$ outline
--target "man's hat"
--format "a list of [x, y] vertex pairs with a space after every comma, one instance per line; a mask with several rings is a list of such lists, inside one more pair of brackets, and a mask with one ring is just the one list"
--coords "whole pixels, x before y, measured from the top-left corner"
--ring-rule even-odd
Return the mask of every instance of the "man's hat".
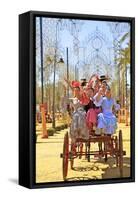
[[101, 81], [109, 79], [104, 75], [101, 75], [99, 78], [100, 82]]
[[87, 82], [86, 79], [87, 78], [81, 78], [81, 81], [86, 82]]
[[81, 86], [86, 86], [86, 85], [88, 82], [87, 83], [86, 78], [81, 78]]

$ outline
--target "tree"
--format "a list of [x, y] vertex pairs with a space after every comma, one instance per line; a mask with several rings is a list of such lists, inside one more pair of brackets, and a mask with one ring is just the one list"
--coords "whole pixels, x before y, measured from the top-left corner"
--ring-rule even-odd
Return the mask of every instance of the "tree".
[[[127, 74], [127, 66], [130, 66], [130, 33], [128, 32], [126, 33], [121, 37], [120, 41], [119, 41], [122, 47], [119, 52], [118, 57], [116, 60], [120, 75], [120, 94], [121, 106], [123, 106], [124, 108], [125, 102], [125, 98], [126, 100], [127, 101], [127, 77], [128, 79]], [[126, 105], [127, 103], [126, 101]]]

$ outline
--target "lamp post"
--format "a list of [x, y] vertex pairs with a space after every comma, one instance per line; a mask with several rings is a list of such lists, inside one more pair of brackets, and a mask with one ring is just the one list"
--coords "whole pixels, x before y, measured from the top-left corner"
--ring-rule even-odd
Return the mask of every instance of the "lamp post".
[[57, 61], [57, 59], [54, 55], [54, 67], [53, 71], [54, 69], [53, 74], [53, 99], [52, 108], [53, 106], [52, 111], [53, 109], [52, 116], [52, 126], [54, 129], [56, 125], [55, 120], [55, 87], [56, 89], [55, 84], [56, 71], [56, 67], [57, 63], [59, 64], [60, 63], [64, 63], [63, 57], [62, 59], [61, 57], [59, 61]]
[[57, 55], [57, 31], [59, 20], [58, 20], [56, 24], [56, 30], [55, 45], [54, 60], [54, 67], [53, 71], [54, 69], [53, 73], [54, 71], [53, 76], [53, 97], [52, 110], [53, 110], [52, 115], [52, 127], [55, 128], [55, 83], [56, 69]]
[[[67, 81], [69, 81], [69, 66], [68, 53], [68, 47], [66, 48], [66, 52], [67, 66]], [[67, 96], [69, 99], [69, 84], [67, 87]]]
[[56, 55], [53, 57], [55, 57], [54, 60], [54, 67], [53, 80], [53, 103], [52, 106], [53, 104], [52, 108], [53, 112], [52, 113], [52, 127], [55, 128], [55, 82], [56, 68]]
[[42, 119], [42, 138], [48, 138], [48, 134], [47, 132], [46, 125], [45, 110], [45, 106], [43, 100], [44, 96], [43, 85], [43, 36], [42, 17], [40, 17], [40, 50], [41, 60], [40, 58], [41, 62], [41, 103], [40, 108]]
[[43, 37], [42, 22], [42, 17], [40, 17], [40, 52], [41, 60], [40, 58], [41, 66], [41, 102], [43, 105], [43, 95], [44, 97], [43, 90]]

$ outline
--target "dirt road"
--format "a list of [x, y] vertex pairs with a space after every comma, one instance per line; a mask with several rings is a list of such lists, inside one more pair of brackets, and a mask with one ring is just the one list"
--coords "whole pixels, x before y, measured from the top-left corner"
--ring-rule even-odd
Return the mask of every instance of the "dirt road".
[[[62, 172], [62, 158], [60, 158], [60, 153], [62, 153], [63, 149], [63, 141], [64, 135], [68, 129], [64, 129], [64, 130], [57, 133], [47, 139], [41, 139], [41, 135], [38, 136], [38, 138], [36, 146], [36, 181], [37, 183], [44, 182], [53, 182], [63, 181]], [[83, 157], [82, 159], [76, 158], [74, 164], [74, 170], [71, 170], [69, 165], [68, 177], [67, 181], [74, 180], [80, 180], [97, 179], [114, 178], [119, 177], [119, 170], [115, 165], [115, 159], [111, 158], [108, 159], [107, 163], [105, 163], [103, 159], [98, 160], [100, 159], [94, 158], [92, 155], [90, 163]], [[119, 124], [118, 129], [122, 129], [123, 133], [123, 142], [124, 150], [126, 151], [126, 155], [124, 158], [124, 177], [129, 177], [130, 175], [130, 127], [123, 124]], [[97, 148], [97, 144], [96, 144], [92, 147]], [[118, 130], [117, 133], [118, 135]]]

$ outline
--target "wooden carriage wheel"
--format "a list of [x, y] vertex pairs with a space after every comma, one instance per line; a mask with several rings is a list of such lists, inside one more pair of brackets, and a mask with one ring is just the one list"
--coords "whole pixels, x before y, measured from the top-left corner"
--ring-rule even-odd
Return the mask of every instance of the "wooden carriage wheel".
[[70, 165], [71, 169], [73, 169], [74, 163], [73, 152], [72, 154], [73, 150], [73, 147], [71, 143], [71, 153], [70, 157], [71, 155], [70, 160]]
[[123, 145], [122, 134], [122, 130], [119, 130], [119, 167], [120, 173], [120, 177], [123, 177]]
[[116, 135], [114, 139], [115, 147], [114, 146], [115, 150], [115, 154], [116, 162], [116, 167], [118, 167], [118, 161], [119, 163], [118, 154], [118, 148], [119, 150], [118, 143], [118, 139]]
[[67, 131], [64, 137], [63, 152], [63, 176], [64, 182], [66, 179], [68, 171], [68, 167], [69, 153], [69, 138], [68, 133]]

